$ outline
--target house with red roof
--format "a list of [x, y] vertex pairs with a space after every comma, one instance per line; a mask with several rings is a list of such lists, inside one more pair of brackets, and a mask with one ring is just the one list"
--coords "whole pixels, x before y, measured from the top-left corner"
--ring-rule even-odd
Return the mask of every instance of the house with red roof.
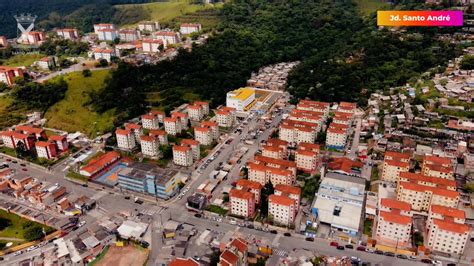
[[90, 178], [92, 178], [112, 167], [117, 163], [119, 162], [121, 157], [119, 153], [115, 151], [110, 151], [98, 157], [93, 159], [85, 166], [81, 168], [80, 173], [80, 174]]

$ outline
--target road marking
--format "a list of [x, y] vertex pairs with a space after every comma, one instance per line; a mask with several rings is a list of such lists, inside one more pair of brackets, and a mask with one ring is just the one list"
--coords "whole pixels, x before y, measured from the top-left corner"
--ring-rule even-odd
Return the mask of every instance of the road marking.
[[279, 240], [281, 236], [281, 234], [277, 234], [275, 238], [274, 238], [272, 242], [272, 246], [277, 247], [278, 247], [279, 244]]
[[62, 172], [66, 172], [69, 168], [69, 165], [65, 167], [62, 171]]

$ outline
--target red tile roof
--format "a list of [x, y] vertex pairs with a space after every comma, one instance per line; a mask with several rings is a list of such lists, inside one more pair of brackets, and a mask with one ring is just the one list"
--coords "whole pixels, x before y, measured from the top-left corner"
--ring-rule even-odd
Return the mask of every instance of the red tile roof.
[[66, 139], [66, 136], [52, 135], [47, 139], [54, 141], [62, 141]]
[[200, 142], [193, 139], [184, 139], [181, 141], [181, 145], [188, 145], [192, 146], [199, 145], [200, 143]]
[[217, 122], [209, 121], [203, 121], [201, 124], [201, 126], [210, 127], [217, 127], [218, 125], [218, 123]]
[[451, 222], [438, 219], [433, 219], [434, 224], [440, 229], [443, 230], [451, 232], [460, 234], [464, 234], [469, 232], [469, 226], [465, 224], [462, 224]]
[[150, 142], [152, 142], [156, 140], [153, 136], [151, 136], [141, 135], [140, 138], [141, 141]]
[[286, 160], [280, 159], [276, 159], [264, 156], [258, 155], [256, 156], [255, 157], [255, 161], [261, 163], [268, 164], [272, 164], [281, 166], [287, 168], [294, 168], [296, 167], [296, 163], [293, 161]]
[[175, 258], [167, 265], [170, 266], [199, 266], [200, 264], [191, 258], [183, 259], [185, 258]]
[[221, 254], [220, 259], [221, 257], [221, 261], [224, 260], [232, 265], [235, 265], [238, 261], [239, 257], [228, 250], [226, 250]]
[[328, 169], [335, 171], [343, 171], [349, 173], [351, 172], [353, 168], [359, 168], [363, 167], [363, 163], [358, 161], [354, 161], [350, 159], [345, 157], [340, 157], [342, 158], [335, 158], [330, 161], [328, 165]]
[[44, 148], [50, 146], [52, 143], [44, 141], [38, 141], [35, 143], [35, 147], [42, 147]]
[[423, 158], [423, 164], [437, 164], [446, 165], [450, 165], [452, 164], [452, 160], [450, 158], [444, 157], [440, 157], [432, 155], [428, 155]]
[[248, 249], [248, 245], [246, 241], [241, 238], [236, 238], [229, 244], [232, 246], [236, 247], [239, 251], [239, 252], [243, 253], [247, 251]]
[[456, 198], [460, 197], [458, 192], [445, 189], [432, 187], [423, 185], [405, 182], [401, 182], [400, 181], [399, 186], [404, 188], [405, 189], [412, 190], [420, 192], [424, 192], [429, 191], [437, 195], [449, 198]]
[[172, 149], [173, 149], [173, 151], [183, 152], [187, 152], [187, 151], [191, 150], [191, 148], [187, 146], [182, 146], [174, 145]]
[[399, 224], [403, 224], [408, 225], [406, 224], [411, 224], [411, 217], [405, 216], [399, 214], [382, 211], [380, 211], [379, 214], [381, 218], [385, 221], [394, 223]]
[[274, 204], [288, 206], [295, 205], [295, 200], [285, 196], [274, 195], [270, 195], [268, 198], [269, 204]]
[[387, 151], [384, 156], [385, 158], [390, 157], [393, 159], [402, 160], [409, 160], [411, 156], [407, 153], [403, 153], [392, 151]]
[[245, 188], [256, 189], [261, 190], [263, 187], [263, 185], [258, 182], [249, 180], [247, 179], [241, 179], [236, 182], [236, 186], [247, 187]]
[[41, 128], [34, 127], [30, 126], [20, 125], [15, 127], [15, 130], [20, 131], [26, 132], [28, 134], [40, 134], [44, 132], [45, 131]]
[[466, 217], [465, 212], [462, 210], [457, 209], [443, 206], [439, 205], [431, 205], [431, 212], [435, 213], [440, 214], [443, 216], [456, 218], [461, 219], [465, 219]]
[[152, 120], [156, 118], [156, 116], [150, 114], [146, 114], [141, 116], [142, 120], [144, 119], [147, 120]]
[[305, 150], [297, 149], [296, 152], [297, 155], [301, 155], [310, 157], [314, 157], [318, 155], [318, 153], [316, 152], [311, 151], [307, 150]]
[[407, 168], [409, 167], [409, 163], [407, 162], [400, 161], [396, 160], [386, 160], [388, 159], [384, 160], [384, 164], [386, 164], [392, 166], [398, 167]]
[[396, 200], [394, 199], [386, 198], [382, 198], [380, 203], [381, 205], [382, 206], [387, 207], [393, 209], [401, 210], [406, 211], [410, 211], [411, 209], [411, 205], [408, 203], [401, 201]]
[[91, 160], [87, 165], [81, 169], [91, 174], [93, 174], [102, 169], [106, 166], [120, 159], [120, 154], [114, 150], [103, 155]]
[[310, 150], [318, 152], [320, 151], [320, 145], [318, 144], [302, 142], [298, 144], [298, 149], [305, 150]]
[[123, 135], [127, 136], [127, 135], [131, 134], [131, 131], [127, 129], [116, 129], [115, 133], [117, 134], [115, 135]]
[[405, 180], [409, 182], [416, 183], [429, 183], [434, 184], [438, 187], [440, 187], [444, 188], [449, 186], [450, 187], [456, 187], [456, 181], [442, 178], [426, 176], [421, 174], [408, 172], [401, 172], [400, 175], [400, 179]]
[[129, 130], [138, 130], [142, 128], [142, 126], [134, 123], [125, 123], [125, 128]]
[[286, 193], [296, 195], [301, 195], [301, 188], [293, 186], [280, 184], [278, 184], [274, 186], [275, 191], [279, 191], [283, 193]]
[[232, 189], [231, 189], [229, 193], [229, 197], [232, 198], [237, 198], [241, 199], [250, 200], [254, 199], [254, 194], [250, 192], [244, 190]]
[[154, 129], [150, 130], [149, 131], [149, 135], [153, 136], [155, 135], [159, 136], [163, 136], [167, 134], [166, 131], [162, 130], [156, 130], [158, 129], [152, 130]]
[[267, 145], [274, 146], [283, 146], [287, 147], [288, 146], [288, 142], [286, 141], [275, 138], [271, 138], [267, 140]]

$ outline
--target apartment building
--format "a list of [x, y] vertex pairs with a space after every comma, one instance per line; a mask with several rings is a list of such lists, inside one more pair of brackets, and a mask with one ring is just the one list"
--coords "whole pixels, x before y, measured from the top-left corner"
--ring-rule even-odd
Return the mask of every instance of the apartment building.
[[263, 187], [263, 185], [261, 183], [254, 181], [246, 179], [239, 179], [236, 183], [236, 189], [241, 190], [245, 190], [250, 192], [254, 194], [255, 202], [256, 205], [260, 204], [261, 195], [261, 191]]
[[54, 142], [58, 151], [62, 151], [63, 152], [68, 150], [69, 144], [68, 144], [66, 136], [52, 135], [53, 136], [49, 136], [48, 140]]
[[167, 117], [165, 118], [164, 119], [164, 125], [166, 133], [170, 134], [171, 135], [176, 135], [180, 133], [181, 133], [182, 129], [181, 121], [179, 119], [172, 117]]
[[97, 36], [99, 40], [100, 41], [113, 41], [118, 38], [118, 33], [114, 24], [108, 24], [102, 23], [104, 24], [95, 24], [94, 27], [94, 32]]
[[217, 122], [211, 121], [203, 121], [200, 126], [203, 127], [209, 128], [211, 133], [211, 136], [213, 140], [218, 140], [219, 136], [219, 127]]
[[277, 159], [287, 159], [288, 157], [288, 142], [284, 141], [285, 140], [273, 139], [269, 139], [267, 142], [261, 145], [262, 154], [263, 156], [272, 158]]
[[327, 131], [326, 138], [326, 147], [338, 150], [342, 150], [345, 148], [348, 136], [348, 126], [344, 124], [339, 124], [332, 122], [329, 127]]
[[229, 193], [230, 209], [232, 215], [248, 218], [253, 218], [255, 214], [255, 195], [251, 192], [245, 190], [231, 189]]
[[0, 131], [0, 136], [5, 147], [7, 147], [11, 149], [15, 149], [16, 145], [16, 144], [13, 139], [13, 134], [16, 132], [12, 131], [2, 131], [1, 133]]
[[297, 143], [303, 142], [314, 143], [315, 139], [316, 139], [317, 133], [318, 124], [308, 122], [291, 120], [289, 119], [284, 119], [280, 125], [279, 130], [279, 139], [292, 143], [299, 144]]
[[142, 48], [143, 52], [148, 53], [159, 53], [164, 47], [164, 42], [161, 40], [147, 39], [143, 39], [142, 42]]
[[203, 145], [211, 145], [213, 141], [212, 135], [211, 133], [211, 129], [206, 127], [195, 127], [194, 130], [195, 140], [202, 144]]
[[164, 123], [164, 119], [166, 116], [164, 112], [163, 111], [153, 110], [148, 113], [151, 115], [153, 115], [157, 117], [159, 122], [160, 123]]
[[321, 129], [321, 125], [324, 120], [325, 122], [326, 116], [325, 118], [325, 113], [322, 112], [305, 110], [293, 109], [290, 113], [288, 117], [288, 119], [298, 121], [313, 123], [318, 125], [317, 130], [318, 133]]
[[189, 127], [189, 118], [188, 114], [179, 112], [173, 112], [171, 115], [172, 118], [175, 118], [179, 120], [181, 124], [181, 126], [183, 130], [187, 130]]
[[271, 181], [273, 185], [280, 184], [285, 184], [290, 185], [294, 182], [294, 177], [292, 171], [284, 169], [280, 169], [267, 166], [250, 162], [247, 166], [248, 170], [248, 176], [249, 180], [253, 181], [258, 182], [263, 185]]
[[138, 29], [141, 31], [153, 32], [159, 30], [160, 28], [159, 22], [153, 21], [143, 21], [145, 22], [140, 22], [138, 25]]
[[375, 236], [377, 241], [387, 245], [399, 248], [404, 247], [411, 247], [411, 238], [412, 216], [411, 207], [409, 203], [387, 198], [381, 198], [379, 206], [379, 210], [377, 218], [377, 227]]
[[48, 160], [53, 159], [51, 158], [57, 157], [57, 152], [56, 145], [53, 143], [55, 142], [45, 141], [39, 141], [35, 143], [35, 146], [38, 158], [44, 158]]
[[23, 134], [30, 135], [36, 140], [42, 139], [46, 139], [47, 137], [47, 136], [44, 130], [41, 128], [36, 127], [27, 125], [19, 125], [15, 127], [15, 131], [19, 132]]
[[330, 103], [322, 102], [307, 100], [300, 100], [300, 102], [298, 104], [296, 109], [300, 110], [304, 110], [320, 112], [324, 114], [325, 118], [326, 117], [329, 115], [330, 107]]
[[104, 59], [108, 62], [111, 62], [113, 57], [117, 57], [116, 56], [115, 50], [107, 48], [95, 48], [93, 52], [94, 58], [95, 60], [99, 60]]
[[384, 159], [382, 170], [382, 174], [381, 176], [382, 180], [390, 182], [397, 182], [401, 172], [408, 172], [410, 165], [409, 163], [410, 159], [410, 155], [396, 152], [386, 152]]
[[169, 45], [175, 45], [179, 43], [181, 39], [180, 35], [178, 32], [166, 31], [159, 31], [155, 33], [155, 38], [164, 42], [165, 47], [167, 47]]
[[217, 109], [215, 113], [216, 115], [216, 120], [219, 126], [222, 127], [227, 128], [231, 128], [233, 125], [235, 121], [235, 113], [236, 109], [235, 108], [227, 107], [222, 107], [218, 109]]
[[307, 143], [301, 142], [298, 146], [295, 152], [295, 160], [297, 169], [306, 173], [313, 173], [317, 171], [319, 167], [319, 160], [318, 156], [320, 151], [320, 145], [311, 143]]
[[[30, 31], [32, 32], [27, 33], [26, 38], [23, 38], [27, 40], [27, 44], [34, 45], [40, 45], [46, 40], [46, 36], [44, 32], [34, 31]], [[23, 32], [22, 37], [24, 34]]]
[[437, 177], [426, 176], [419, 173], [404, 172], [400, 174], [399, 178], [399, 182], [405, 182], [422, 185], [444, 189], [452, 191], [456, 191], [456, 185], [457, 187], [456, 181], [452, 180], [445, 179]]
[[459, 201], [460, 196], [458, 192], [442, 188], [434, 187], [427, 185], [422, 185], [415, 183], [404, 182], [400, 181], [398, 185], [397, 190], [397, 200], [409, 203], [411, 206], [412, 210], [421, 211], [427, 212], [432, 204], [439, 205], [456, 208]]
[[184, 23], [180, 25], [180, 33], [184, 35], [190, 34], [196, 32], [198, 32], [202, 30], [202, 27], [200, 23]]
[[254, 163], [259, 164], [275, 168], [281, 169], [285, 169], [291, 171], [295, 179], [296, 177], [296, 171], [297, 173], [296, 163], [293, 161], [278, 159], [271, 158], [259, 155], [254, 156]]
[[186, 109], [189, 116], [190, 120], [195, 121], [200, 121], [204, 116], [202, 107], [198, 105], [188, 105]]
[[174, 145], [172, 149], [173, 151], [173, 160], [174, 164], [181, 166], [185, 166], [187, 167], [192, 165], [193, 163], [193, 152], [190, 146], [182, 146]]
[[168, 140], [166, 131], [162, 130], [155, 129], [154, 131], [153, 129], [149, 131], [149, 134], [150, 136], [158, 138], [159, 144], [162, 145], [168, 145]]
[[352, 123], [353, 119], [353, 115], [352, 113], [348, 113], [337, 111], [336, 111], [334, 115], [333, 120], [334, 123], [343, 124], [350, 126]]
[[126, 42], [133, 42], [138, 40], [141, 39], [141, 35], [139, 31], [132, 29], [122, 29], [118, 31], [118, 35], [121, 41]]
[[181, 141], [181, 145], [184, 146], [188, 146], [190, 147], [192, 151], [193, 159], [195, 161], [199, 160], [200, 156], [200, 142], [192, 139], [184, 139]]
[[125, 129], [118, 129], [114, 132], [116, 133], [117, 144], [119, 149], [128, 150], [133, 150], [136, 146], [135, 136], [133, 132], [131, 130]]
[[445, 157], [440, 157], [432, 155], [428, 155], [423, 158], [422, 171], [424, 175], [454, 180], [454, 172], [452, 159]]
[[57, 35], [67, 40], [72, 40], [74, 41], [79, 39], [79, 34], [77, 29], [73, 28], [64, 28], [62, 29], [57, 29], [56, 31]]
[[464, 211], [439, 205], [432, 205], [428, 216], [427, 227], [427, 246], [434, 251], [450, 254], [463, 255], [469, 236], [469, 227], [465, 221], [466, 216]]
[[135, 142], [137, 143], [141, 143], [140, 136], [143, 135], [143, 130], [142, 126], [134, 123], [124, 123], [125, 129], [129, 130], [134, 134]]
[[285, 196], [273, 194], [268, 197], [268, 213], [271, 218], [275, 224], [287, 226], [293, 225], [296, 216], [297, 210], [295, 200]]
[[355, 113], [355, 111], [357, 107], [356, 103], [346, 102], [340, 102], [337, 110], [340, 112], [347, 113], [351, 113], [351, 114]]
[[0, 66], [0, 82], [2, 82], [10, 86], [14, 84], [15, 84], [15, 78], [18, 77], [24, 77], [24, 74], [22, 69], [21, 68], [2, 66]]
[[144, 114], [146, 115], [142, 115], [141, 118], [143, 128], [148, 129], [159, 129], [159, 122], [158, 117], [150, 114]]
[[153, 157], [158, 157], [160, 152], [159, 149], [160, 144], [158, 138], [154, 136], [150, 136], [142, 135], [141, 137], [140, 135], [141, 145], [141, 151], [144, 156]]
[[299, 209], [301, 198], [301, 189], [302, 188], [289, 185], [282, 184], [278, 184], [274, 186], [274, 194], [277, 195], [281, 196], [285, 196], [294, 200], [295, 203], [296, 213]]
[[192, 104], [195, 105], [201, 106], [202, 111], [205, 116], [209, 115], [209, 103], [204, 101], [196, 101]]

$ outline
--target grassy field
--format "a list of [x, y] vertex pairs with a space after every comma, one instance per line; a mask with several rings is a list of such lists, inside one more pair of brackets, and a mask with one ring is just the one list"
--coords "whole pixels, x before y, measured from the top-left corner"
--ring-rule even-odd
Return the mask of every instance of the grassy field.
[[5, 95], [0, 97], [0, 128], [11, 126], [17, 123], [26, 118], [25, 114], [26, 110], [16, 109], [9, 108], [13, 102], [12, 98], [7, 95]]
[[[17, 240], [11, 241], [15, 244], [21, 244], [24, 240], [24, 233], [26, 229], [30, 227], [35, 226], [45, 227], [45, 232], [51, 232], [55, 230], [51, 227], [45, 226], [40, 224], [21, 217], [15, 214], [7, 212], [3, 210], [0, 210], [0, 223], [4, 228], [0, 230], [0, 238], [11, 238]], [[7, 239], [3, 241], [8, 241]]]
[[65, 75], [64, 77], [69, 86], [64, 99], [53, 106], [48, 110], [45, 116], [48, 119], [47, 126], [53, 128], [64, 130], [70, 132], [81, 131], [94, 138], [95, 132], [100, 133], [113, 129], [113, 122], [114, 118], [113, 111], [109, 111], [103, 114], [99, 114], [91, 110], [90, 106], [85, 106], [89, 99], [88, 92], [100, 89], [104, 83], [104, 81], [110, 71], [101, 69], [100, 71], [93, 71], [91, 77], [83, 77], [81, 72], [76, 72]]
[[[203, 5], [193, 4], [188, 0], [173, 0], [169, 1], [141, 4], [137, 4], [117, 5], [116, 7], [120, 9], [143, 8], [144, 11], [149, 14], [149, 19], [151, 20], [160, 22], [162, 24], [166, 24], [179, 17], [184, 17], [185, 22], [190, 22], [186, 16], [194, 13], [198, 11], [206, 11], [215, 7], [221, 6], [223, 4], [215, 5]], [[207, 17], [205, 21], [203, 18], [203, 27], [206, 28], [210, 26], [215, 22], [211, 19]], [[191, 22], [201, 22], [199, 18]], [[125, 25], [128, 26], [136, 26], [134, 25]]]
[[387, 6], [387, 4], [382, 2], [381, 0], [355, 0], [355, 1], [358, 5], [361, 12], [362, 13], [365, 15], [369, 15], [369, 14], [378, 10], [380, 10]]
[[8, 60], [4, 61], [3, 65], [13, 67], [25, 66], [29, 66], [33, 64], [36, 61], [44, 57], [46, 55], [40, 54], [21, 54], [10, 57]]

